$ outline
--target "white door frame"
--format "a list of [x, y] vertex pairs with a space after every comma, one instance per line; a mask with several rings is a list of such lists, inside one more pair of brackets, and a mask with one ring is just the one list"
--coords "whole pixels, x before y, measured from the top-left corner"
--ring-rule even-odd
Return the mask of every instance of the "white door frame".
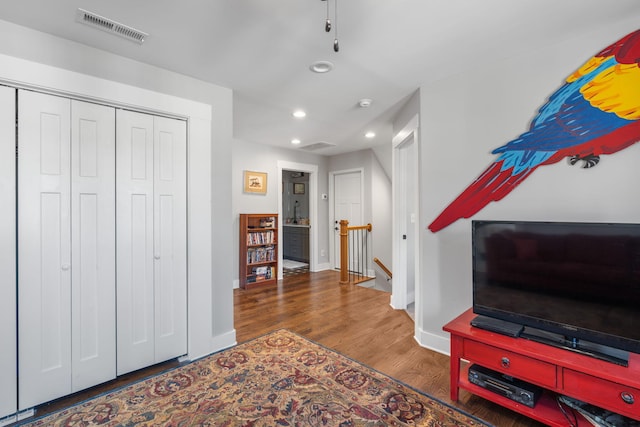
[[[413, 169], [419, 177], [418, 161], [419, 157], [418, 131], [419, 125], [419, 118], [416, 114], [402, 130], [395, 135], [392, 140], [392, 163], [393, 167], [392, 192], [393, 209], [392, 216], [392, 268], [393, 276], [391, 302], [391, 306], [396, 309], [407, 309], [407, 277], [405, 269], [407, 252], [404, 248], [402, 235], [407, 214], [406, 206], [403, 202], [408, 187], [401, 184], [406, 181], [405, 171], [400, 166], [401, 157], [399, 150], [410, 137], [415, 145], [416, 152], [411, 161], [415, 162]], [[420, 304], [420, 273], [421, 267], [420, 235], [416, 235], [414, 240], [415, 268], [415, 315], [418, 320]], [[415, 198], [414, 203], [416, 219], [416, 224], [419, 224], [419, 196], [420, 192], [419, 179], [410, 187], [415, 190], [412, 194]], [[419, 232], [419, 225], [417, 231]]]
[[0, 353], [0, 419], [16, 412], [17, 408], [17, 378], [16, 374], [17, 358], [17, 320], [16, 267], [16, 210], [5, 207], [16, 206], [16, 179], [15, 144], [17, 131], [15, 126], [16, 104], [16, 89], [7, 87], [0, 87], [0, 183], [0, 202], [4, 208], [0, 210], [0, 235], [4, 236], [0, 244], [0, 276], [5, 283], [0, 290], [0, 340], [3, 344], [3, 349]]
[[357, 172], [360, 173], [360, 186], [361, 208], [361, 217], [358, 225], [362, 225], [364, 212], [364, 168], [355, 168], [351, 169], [348, 169], [329, 172], [329, 193], [331, 196], [329, 202], [329, 210], [330, 246], [331, 250], [330, 259], [330, 264], [333, 270], [339, 263], [339, 253], [336, 253], [335, 249], [336, 245], [335, 238], [336, 234], [334, 228], [340, 225], [335, 223], [336, 220], [334, 211], [335, 207], [335, 176], [338, 175]]
[[[225, 307], [227, 300], [232, 301], [231, 289], [226, 283], [216, 285], [212, 277], [218, 263], [213, 255], [212, 224], [212, 145], [215, 141], [211, 126], [213, 106], [205, 103], [162, 93], [18, 58], [0, 54], [0, 84], [123, 108], [188, 120], [188, 139], [187, 143], [188, 157], [187, 209], [188, 217], [188, 320], [189, 346], [187, 358], [193, 360], [235, 344], [235, 331], [232, 324], [230, 329], [225, 329], [227, 318], [233, 319], [233, 314], [220, 313], [220, 307]], [[222, 297], [215, 299], [211, 296], [216, 292], [223, 292]], [[215, 319], [225, 319], [216, 324]]]
[[[319, 225], [317, 221], [318, 216], [317, 207], [317, 199], [318, 165], [299, 163], [281, 160], [278, 160], [277, 164], [278, 194], [278, 238], [278, 242], [283, 242], [282, 212], [283, 196], [282, 174], [284, 170], [290, 170], [304, 172], [309, 174], [309, 219], [310, 223], [309, 236], [310, 271], [317, 271], [317, 254], [316, 250]], [[283, 244], [278, 244], [278, 279], [283, 279]]]

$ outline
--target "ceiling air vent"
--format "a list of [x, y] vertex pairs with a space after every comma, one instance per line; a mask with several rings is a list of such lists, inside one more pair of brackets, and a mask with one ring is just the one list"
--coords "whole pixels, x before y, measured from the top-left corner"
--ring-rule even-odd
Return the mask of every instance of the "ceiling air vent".
[[300, 147], [300, 149], [310, 151], [314, 151], [326, 148], [334, 147], [337, 145], [335, 144], [321, 141]]
[[139, 30], [133, 28], [96, 14], [79, 8], [76, 15], [76, 21], [93, 27], [109, 33], [117, 35], [131, 41], [141, 44], [143, 43], [148, 34]]

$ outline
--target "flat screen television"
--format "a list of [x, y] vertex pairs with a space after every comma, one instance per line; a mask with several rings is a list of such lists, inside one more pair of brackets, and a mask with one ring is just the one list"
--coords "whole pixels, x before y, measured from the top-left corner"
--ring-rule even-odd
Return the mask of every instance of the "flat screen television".
[[472, 225], [473, 283], [473, 311], [479, 315], [523, 326], [521, 336], [566, 348], [624, 365], [628, 359], [628, 352], [640, 353], [640, 224], [507, 221], [487, 221], [473, 220]]

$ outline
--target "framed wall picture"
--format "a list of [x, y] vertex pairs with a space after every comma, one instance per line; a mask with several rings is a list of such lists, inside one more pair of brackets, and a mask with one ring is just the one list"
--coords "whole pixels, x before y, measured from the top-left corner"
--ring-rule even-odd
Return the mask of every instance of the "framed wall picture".
[[244, 193], [266, 194], [267, 190], [267, 173], [262, 172], [248, 171], [244, 170]]
[[303, 183], [294, 183], [293, 194], [305, 194], [305, 184]]

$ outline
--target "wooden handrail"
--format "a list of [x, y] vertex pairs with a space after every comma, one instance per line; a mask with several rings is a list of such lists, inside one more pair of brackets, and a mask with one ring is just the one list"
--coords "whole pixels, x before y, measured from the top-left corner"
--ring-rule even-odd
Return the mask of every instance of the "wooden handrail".
[[389, 278], [392, 278], [392, 272], [376, 257], [373, 258], [374, 262], [386, 273]]
[[[347, 230], [351, 231], [352, 230], [366, 230], [370, 232], [371, 232], [372, 228], [372, 226], [369, 222], [369, 224], [360, 226], [348, 226], [347, 229]], [[348, 220], [347, 223], [348, 224]]]
[[340, 224], [340, 279], [339, 284], [349, 284], [348, 271], [348, 220], [341, 220]]

